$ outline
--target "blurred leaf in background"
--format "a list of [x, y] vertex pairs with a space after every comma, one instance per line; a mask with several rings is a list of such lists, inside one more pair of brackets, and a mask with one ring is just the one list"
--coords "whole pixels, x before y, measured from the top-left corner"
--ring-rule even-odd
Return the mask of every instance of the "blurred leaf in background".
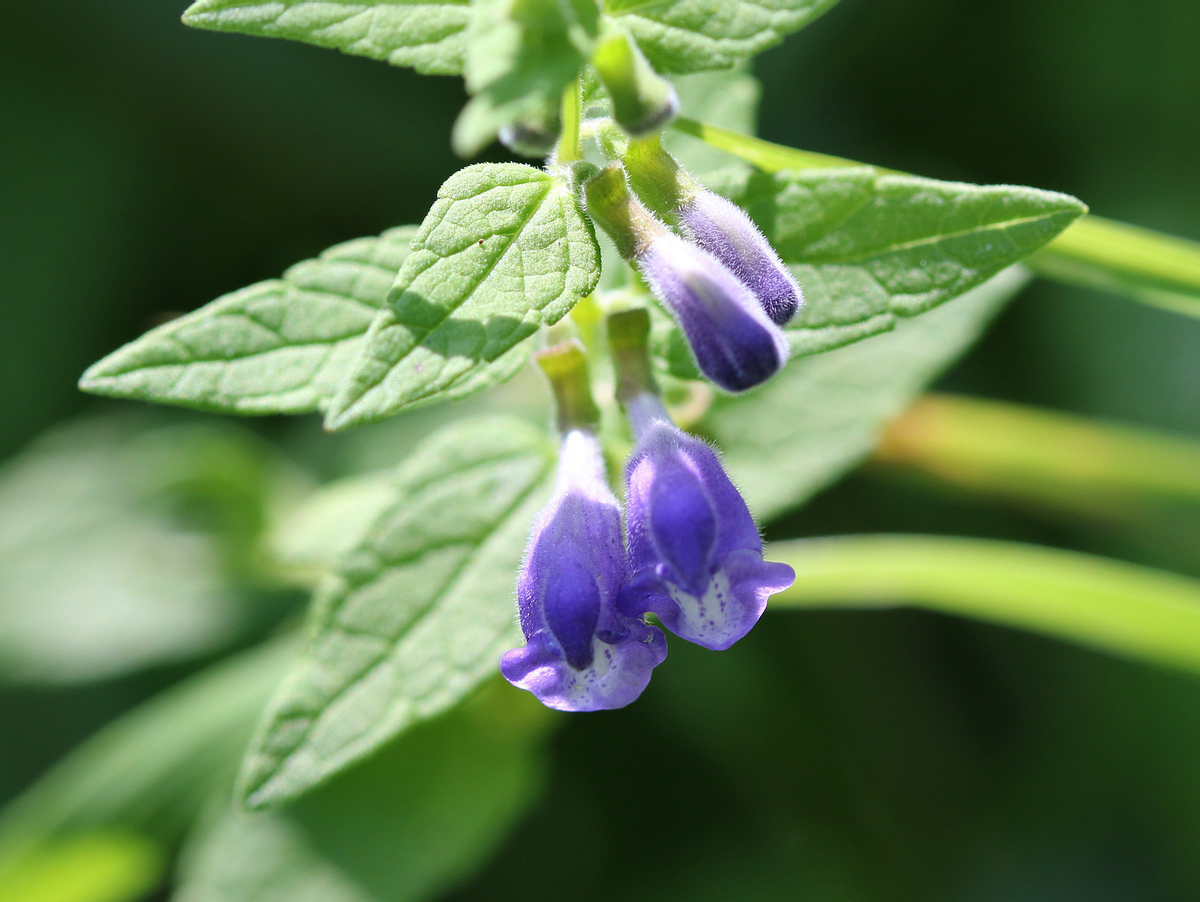
[[222, 422], [147, 428], [131, 416], [123, 420], [98, 418], [64, 425], [39, 439], [0, 472], [0, 674], [9, 679], [67, 683], [105, 678], [198, 655], [231, 644], [239, 634], [276, 614], [265, 600], [253, 598], [254, 544], [270, 516], [301, 490], [301, 479], [265, 441]]

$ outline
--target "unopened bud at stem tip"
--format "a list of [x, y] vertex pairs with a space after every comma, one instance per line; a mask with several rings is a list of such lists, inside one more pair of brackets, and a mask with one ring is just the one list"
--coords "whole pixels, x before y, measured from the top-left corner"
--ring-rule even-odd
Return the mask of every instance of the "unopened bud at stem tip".
[[595, 45], [592, 57], [592, 65], [612, 100], [614, 118], [627, 134], [640, 136], [658, 132], [673, 120], [679, 109], [678, 96], [672, 84], [656, 73], [633, 39], [619, 27], [610, 25]]

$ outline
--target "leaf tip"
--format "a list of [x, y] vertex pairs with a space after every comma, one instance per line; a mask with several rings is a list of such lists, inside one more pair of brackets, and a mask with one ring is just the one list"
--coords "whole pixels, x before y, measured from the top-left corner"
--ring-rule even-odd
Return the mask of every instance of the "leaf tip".
[[262, 811], [275, 806], [280, 800], [278, 792], [274, 789], [269, 775], [264, 775], [258, 765], [252, 753], [245, 758], [234, 789], [234, 801], [245, 811]]
[[1062, 192], [1046, 192], [1052, 195], [1062, 206], [1065, 212], [1074, 213], [1076, 218], [1080, 217], [1089, 213], [1089, 208], [1087, 204], [1075, 196]]
[[105, 365], [110, 358], [106, 357], [88, 367], [77, 381], [77, 386], [80, 391], [91, 394], [102, 395], [110, 394], [112, 378]]
[[207, 25], [201, 17], [207, 10], [206, 8], [210, 5], [208, 0], [196, 0], [182, 13], [181, 18], [182, 23], [191, 27], [203, 28]]
[[324, 431], [331, 433], [339, 432], [360, 422], [360, 418], [356, 412], [354, 401], [336, 395], [326, 412], [323, 424]]
[[252, 788], [239, 786], [236, 792], [235, 800], [242, 809], [249, 812], [255, 812], [267, 810], [274, 806], [278, 800], [264, 787]]

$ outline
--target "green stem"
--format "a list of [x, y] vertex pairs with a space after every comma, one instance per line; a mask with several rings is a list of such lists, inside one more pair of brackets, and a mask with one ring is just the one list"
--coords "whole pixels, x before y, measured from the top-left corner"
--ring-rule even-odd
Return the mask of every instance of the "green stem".
[[533, 356], [549, 380], [554, 396], [559, 430], [564, 435], [571, 430], [581, 428], [594, 430], [600, 422], [600, 412], [593, 399], [585, 352], [578, 342], [570, 341], [539, 351]]
[[768, 557], [790, 564], [798, 572], [795, 585], [771, 598], [773, 608], [878, 608], [903, 605], [978, 619], [1088, 646], [1118, 655], [1200, 674], [1200, 582], [1171, 573], [1074, 552], [1008, 542], [931, 536], [864, 535], [772, 543]]
[[[768, 173], [788, 169], [831, 168], [866, 165], [842, 158], [796, 149], [682, 117], [672, 121], [672, 127], [676, 130], [701, 140], [717, 149], [744, 160]], [[883, 173], [901, 174], [897, 171], [872, 167]]]
[[610, 314], [607, 320], [607, 331], [611, 356], [616, 374], [616, 397], [623, 406], [640, 395], [649, 393], [657, 395], [658, 390], [653, 374], [649, 351], [650, 323], [648, 311], [643, 307]]
[[564, 90], [562, 101], [562, 130], [556, 156], [557, 162], [561, 164], [571, 163], [582, 159], [581, 125], [582, 121], [582, 88], [580, 78], [576, 75]]
[[[1106, 290], [1187, 315], [1200, 316], [1200, 243], [1086, 214], [1023, 263], [1040, 275], [1068, 284]], [[845, 159], [791, 148], [686, 118], [677, 118], [672, 127], [768, 172], [784, 170], [857, 166], [866, 165]], [[872, 167], [884, 174], [905, 174], [894, 170]]]
[[1129, 295], [1136, 299], [1179, 313], [1200, 316], [1200, 243], [1096, 216], [1089, 215], [1076, 222], [1024, 263], [1041, 275], [1072, 284]]
[[1195, 512], [1200, 506], [1200, 441], [1135, 427], [1118, 425], [1020, 405], [948, 395], [927, 395], [887, 426], [872, 461], [878, 467], [919, 473], [962, 489], [1065, 511], [1089, 518], [1135, 518], [1149, 508]]

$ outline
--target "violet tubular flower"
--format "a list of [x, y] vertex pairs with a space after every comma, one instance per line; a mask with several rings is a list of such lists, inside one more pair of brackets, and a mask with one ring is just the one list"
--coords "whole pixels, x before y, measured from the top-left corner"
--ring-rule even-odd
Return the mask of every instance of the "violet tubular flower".
[[728, 392], [742, 392], [768, 380], [786, 363], [790, 348], [781, 330], [767, 316], [749, 288], [712, 255], [675, 235], [656, 219], [630, 193], [623, 169], [611, 165], [587, 182], [588, 211], [613, 239], [623, 257], [636, 265], [652, 291], [673, 316], [685, 334], [701, 373]]
[[664, 660], [668, 649], [662, 631], [645, 623], [640, 613], [629, 618], [617, 610], [617, 599], [629, 580], [629, 563], [623, 542], [620, 507], [606, 480], [602, 451], [591, 428], [576, 426], [579, 418], [563, 407], [559, 383], [554, 386], [560, 397], [560, 417], [565, 424], [556, 485], [552, 498], [535, 519], [517, 583], [518, 616], [527, 645], [505, 653], [499, 666], [504, 677], [515, 686], [530, 691], [548, 707], [566, 711], [590, 711], [623, 707], [637, 698], [647, 685], [654, 667]]
[[686, 173], [663, 148], [656, 136], [630, 143], [624, 156], [635, 190], [664, 215], [674, 221], [687, 239], [713, 256], [748, 287], [772, 322], [781, 327], [791, 320], [804, 303], [802, 290], [775, 250], [745, 211], [728, 199], [706, 188]]
[[724, 197], [708, 190], [702, 190], [678, 207], [676, 214], [680, 227], [691, 241], [711, 254], [733, 272], [753, 292], [770, 320], [781, 326], [789, 322], [803, 305], [802, 290], [765, 237], [742, 209]]
[[684, 639], [710, 649], [725, 649], [746, 635], [762, 615], [770, 595], [790, 587], [796, 576], [787, 564], [764, 561], [761, 536], [743, 498], [728, 477], [715, 450], [700, 439], [682, 431], [670, 421], [657, 396], [645, 393], [627, 404], [639, 440], [626, 468], [628, 537], [633, 579], [621, 600], [627, 614], [654, 612], [669, 630]]
[[764, 561], [761, 537], [746, 504], [722, 466], [716, 451], [702, 440], [679, 429], [671, 420], [656, 391], [648, 354], [649, 318], [644, 309], [612, 314], [608, 320], [609, 341], [617, 377], [617, 394], [629, 417], [637, 443], [626, 467], [626, 518], [632, 578], [619, 603], [623, 613], [634, 617], [652, 611], [672, 633], [709, 649], [725, 649], [747, 634], [763, 613], [769, 596], [790, 586], [796, 576], [789, 565]]
[[638, 261], [640, 271], [654, 294], [671, 312], [685, 334], [701, 372], [722, 389], [735, 393], [755, 387], [773, 376], [788, 361], [789, 349], [785, 336], [767, 317], [745, 285], [708, 253], [670, 233], [664, 233], [649, 245]]

